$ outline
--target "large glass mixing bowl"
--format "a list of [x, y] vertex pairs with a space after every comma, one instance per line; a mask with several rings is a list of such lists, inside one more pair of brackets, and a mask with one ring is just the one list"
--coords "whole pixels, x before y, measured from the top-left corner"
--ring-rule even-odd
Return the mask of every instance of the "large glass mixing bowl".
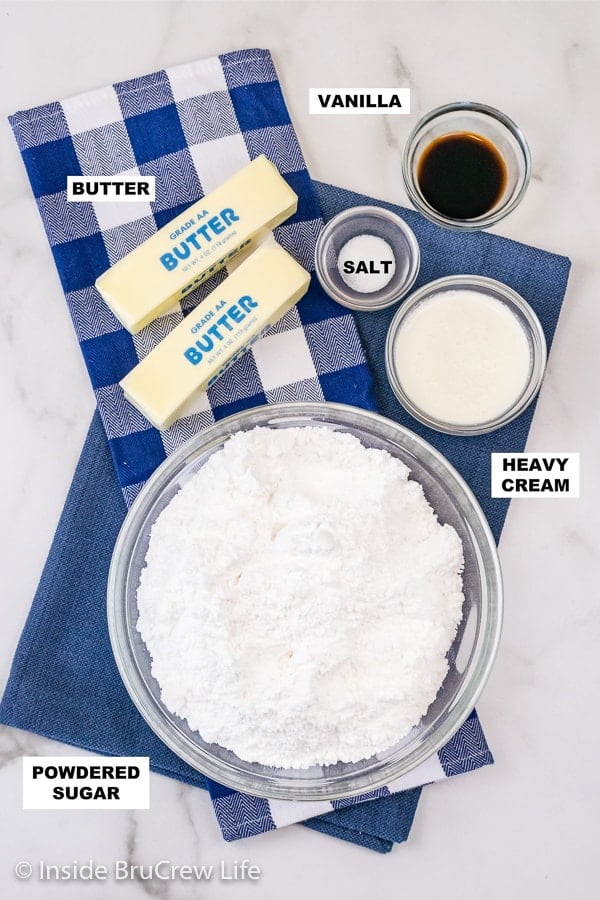
[[[298, 800], [335, 799], [356, 795], [390, 783], [427, 760], [457, 731], [474, 707], [492, 668], [500, 637], [502, 616], [502, 589], [500, 569], [495, 544], [484, 515], [468, 486], [442, 455], [415, 434], [386, 418], [354, 407], [332, 403], [284, 403], [245, 410], [215, 424], [174, 452], [154, 473], [128, 513], [115, 546], [108, 582], [108, 622], [113, 651], [122, 679], [136, 707], [161, 740], [191, 766], [220, 783], [256, 796]], [[322, 427], [351, 433], [366, 446], [385, 450], [406, 464], [442, 523], [453, 525], [462, 541], [465, 561], [463, 618], [448, 655], [449, 670], [436, 698], [423, 718], [400, 743], [367, 760], [305, 769], [279, 769], [244, 761], [227, 749], [207, 742], [162, 704], [159, 685], [151, 674], [151, 658], [136, 627], [138, 616], [136, 595], [154, 521], [177, 492], [233, 434], [259, 426], [276, 429], [295, 427]]]

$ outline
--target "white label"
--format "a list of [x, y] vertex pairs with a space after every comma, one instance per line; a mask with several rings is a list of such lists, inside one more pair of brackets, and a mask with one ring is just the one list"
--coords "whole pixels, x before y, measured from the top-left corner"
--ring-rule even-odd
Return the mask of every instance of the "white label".
[[401, 115], [410, 113], [410, 89], [386, 88], [309, 88], [309, 114], [356, 114]]
[[47, 757], [23, 757], [23, 809], [149, 809], [149, 757]]
[[580, 453], [515, 453], [511, 454], [491, 453], [491, 496], [495, 498], [579, 498], [580, 486]]
[[124, 176], [100, 177], [96, 176], [67, 176], [67, 202], [133, 202], [138, 201], [152, 202], [156, 199], [155, 176], [128, 175]]

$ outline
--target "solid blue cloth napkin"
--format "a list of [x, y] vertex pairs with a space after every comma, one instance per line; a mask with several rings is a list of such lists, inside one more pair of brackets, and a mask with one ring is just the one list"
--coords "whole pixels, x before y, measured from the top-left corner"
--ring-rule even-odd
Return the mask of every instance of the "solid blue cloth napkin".
[[[155, 770], [203, 787], [204, 779], [173, 755], [151, 732], [132, 705], [120, 679], [110, 651], [105, 614], [105, 586], [112, 548], [126, 509], [98, 414], [93, 420], [32, 608], [17, 650], [0, 711], [0, 721], [100, 753], [120, 755], [149, 755]], [[501, 277], [523, 293], [539, 315], [550, 346], [566, 288], [569, 266], [567, 259], [486, 234], [464, 236], [432, 226], [417, 213], [381, 203], [404, 217], [415, 230], [423, 251], [425, 272], [421, 281], [455, 271], [476, 272]], [[380, 411], [414, 429], [451, 458], [476, 493], [497, 537], [500, 532], [508, 503], [491, 499], [489, 495], [489, 451], [497, 449], [519, 450], [524, 448], [533, 410], [492, 435], [466, 439], [451, 438], [423, 428], [403, 413], [388, 386], [383, 365], [383, 347], [387, 323], [394, 310], [357, 315], [356, 320], [372, 370]], [[408, 836], [419, 794], [419, 787], [395, 795], [336, 810], [304, 823], [310, 827], [385, 853]], [[316, 187], [326, 218], [348, 206], [379, 201], [318, 183]], [[449, 772], [463, 770], [461, 755], [448, 752], [444, 762]], [[430, 258], [437, 260], [433, 269], [427, 264]]]

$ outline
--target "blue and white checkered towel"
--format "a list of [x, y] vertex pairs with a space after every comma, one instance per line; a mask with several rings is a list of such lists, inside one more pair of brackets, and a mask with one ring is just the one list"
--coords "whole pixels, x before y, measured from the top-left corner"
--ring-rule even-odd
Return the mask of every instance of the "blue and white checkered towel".
[[[315, 241], [322, 224], [320, 210], [278, 82], [269, 51], [249, 50], [191, 63], [15, 114], [10, 120], [28, 172], [83, 353], [125, 497], [129, 506], [150, 474], [174, 449], [205, 427], [245, 407], [288, 400], [335, 400], [373, 408], [370, 378], [352, 316], [324, 295], [314, 277], [308, 295], [189, 409], [189, 413], [161, 434], [125, 399], [118, 382], [225, 276], [224, 271], [187, 297], [176, 308], [132, 336], [118, 322], [94, 286], [97, 276], [259, 154], [268, 156], [299, 197], [298, 212], [275, 230], [275, 238], [306, 268], [312, 271]], [[66, 202], [67, 175], [110, 176], [120, 173], [152, 175], [156, 178], [156, 202]]]
[[[249, 161], [262, 153], [271, 159], [300, 198], [297, 214], [275, 230], [276, 239], [307, 268], [312, 270], [314, 245], [323, 221], [268, 50], [246, 50], [180, 66], [20, 113], [10, 119], [45, 227], [89, 374], [126, 502], [130, 505], [149, 475], [181, 443], [215, 421], [247, 407], [270, 402], [301, 400], [339, 401], [373, 409], [372, 383], [352, 314], [326, 297], [314, 278], [308, 295], [194, 404], [189, 414], [160, 434], [124, 399], [118, 383], [215, 285], [214, 279], [184, 299], [180, 306], [133, 336], [122, 328], [93, 286], [97, 277], [130, 250]], [[238, 838], [489, 764], [492, 760], [475, 714], [471, 716], [447, 747], [422, 767], [396, 783], [353, 801], [305, 803], [257, 800], [211, 783], [209, 787], [224, 837]], [[113, 175], [126, 173], [156, 176], [156, 203], [68, 203], [65, 196], [67, 175]]]

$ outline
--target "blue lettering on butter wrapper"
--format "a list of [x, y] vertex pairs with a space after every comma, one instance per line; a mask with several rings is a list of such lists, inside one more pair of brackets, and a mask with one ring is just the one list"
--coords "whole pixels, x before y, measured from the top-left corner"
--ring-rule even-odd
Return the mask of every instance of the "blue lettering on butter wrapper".
[[[191, 327], [191, 333], [198, 334], [194, 344], [186, 349], [182, 355], [193, 365], [200, 364], [206, 353], [210, 352], [234, 330], [236, 325], [242, 322], [252, 310], [258, 308], [259, 303], [249, 295], [243, 295], [234, 303], [230, 304], [226, 311], [213, 323], [209, 327], [199, 328], [200, 322]], [[207, 314], [204, 318], [203, 323], [207, 323], [213, 317]], [[221, 309], [226, 301], [220, 301], [217, 305], [217, 309]]]
[[189, 258], [194, 250], [199, 251], [207, 244], [211, 243], [214, 237], [223, 234], [235, 222], [239, 221], [239, 217], [232, 208], [225, 208], [202, 224], [192, 232], [186, 235], [179, 243], [172, 245], [171, 250], [160, 256], [160, 262], [169, 271], [176, 269], [180, 262]]

